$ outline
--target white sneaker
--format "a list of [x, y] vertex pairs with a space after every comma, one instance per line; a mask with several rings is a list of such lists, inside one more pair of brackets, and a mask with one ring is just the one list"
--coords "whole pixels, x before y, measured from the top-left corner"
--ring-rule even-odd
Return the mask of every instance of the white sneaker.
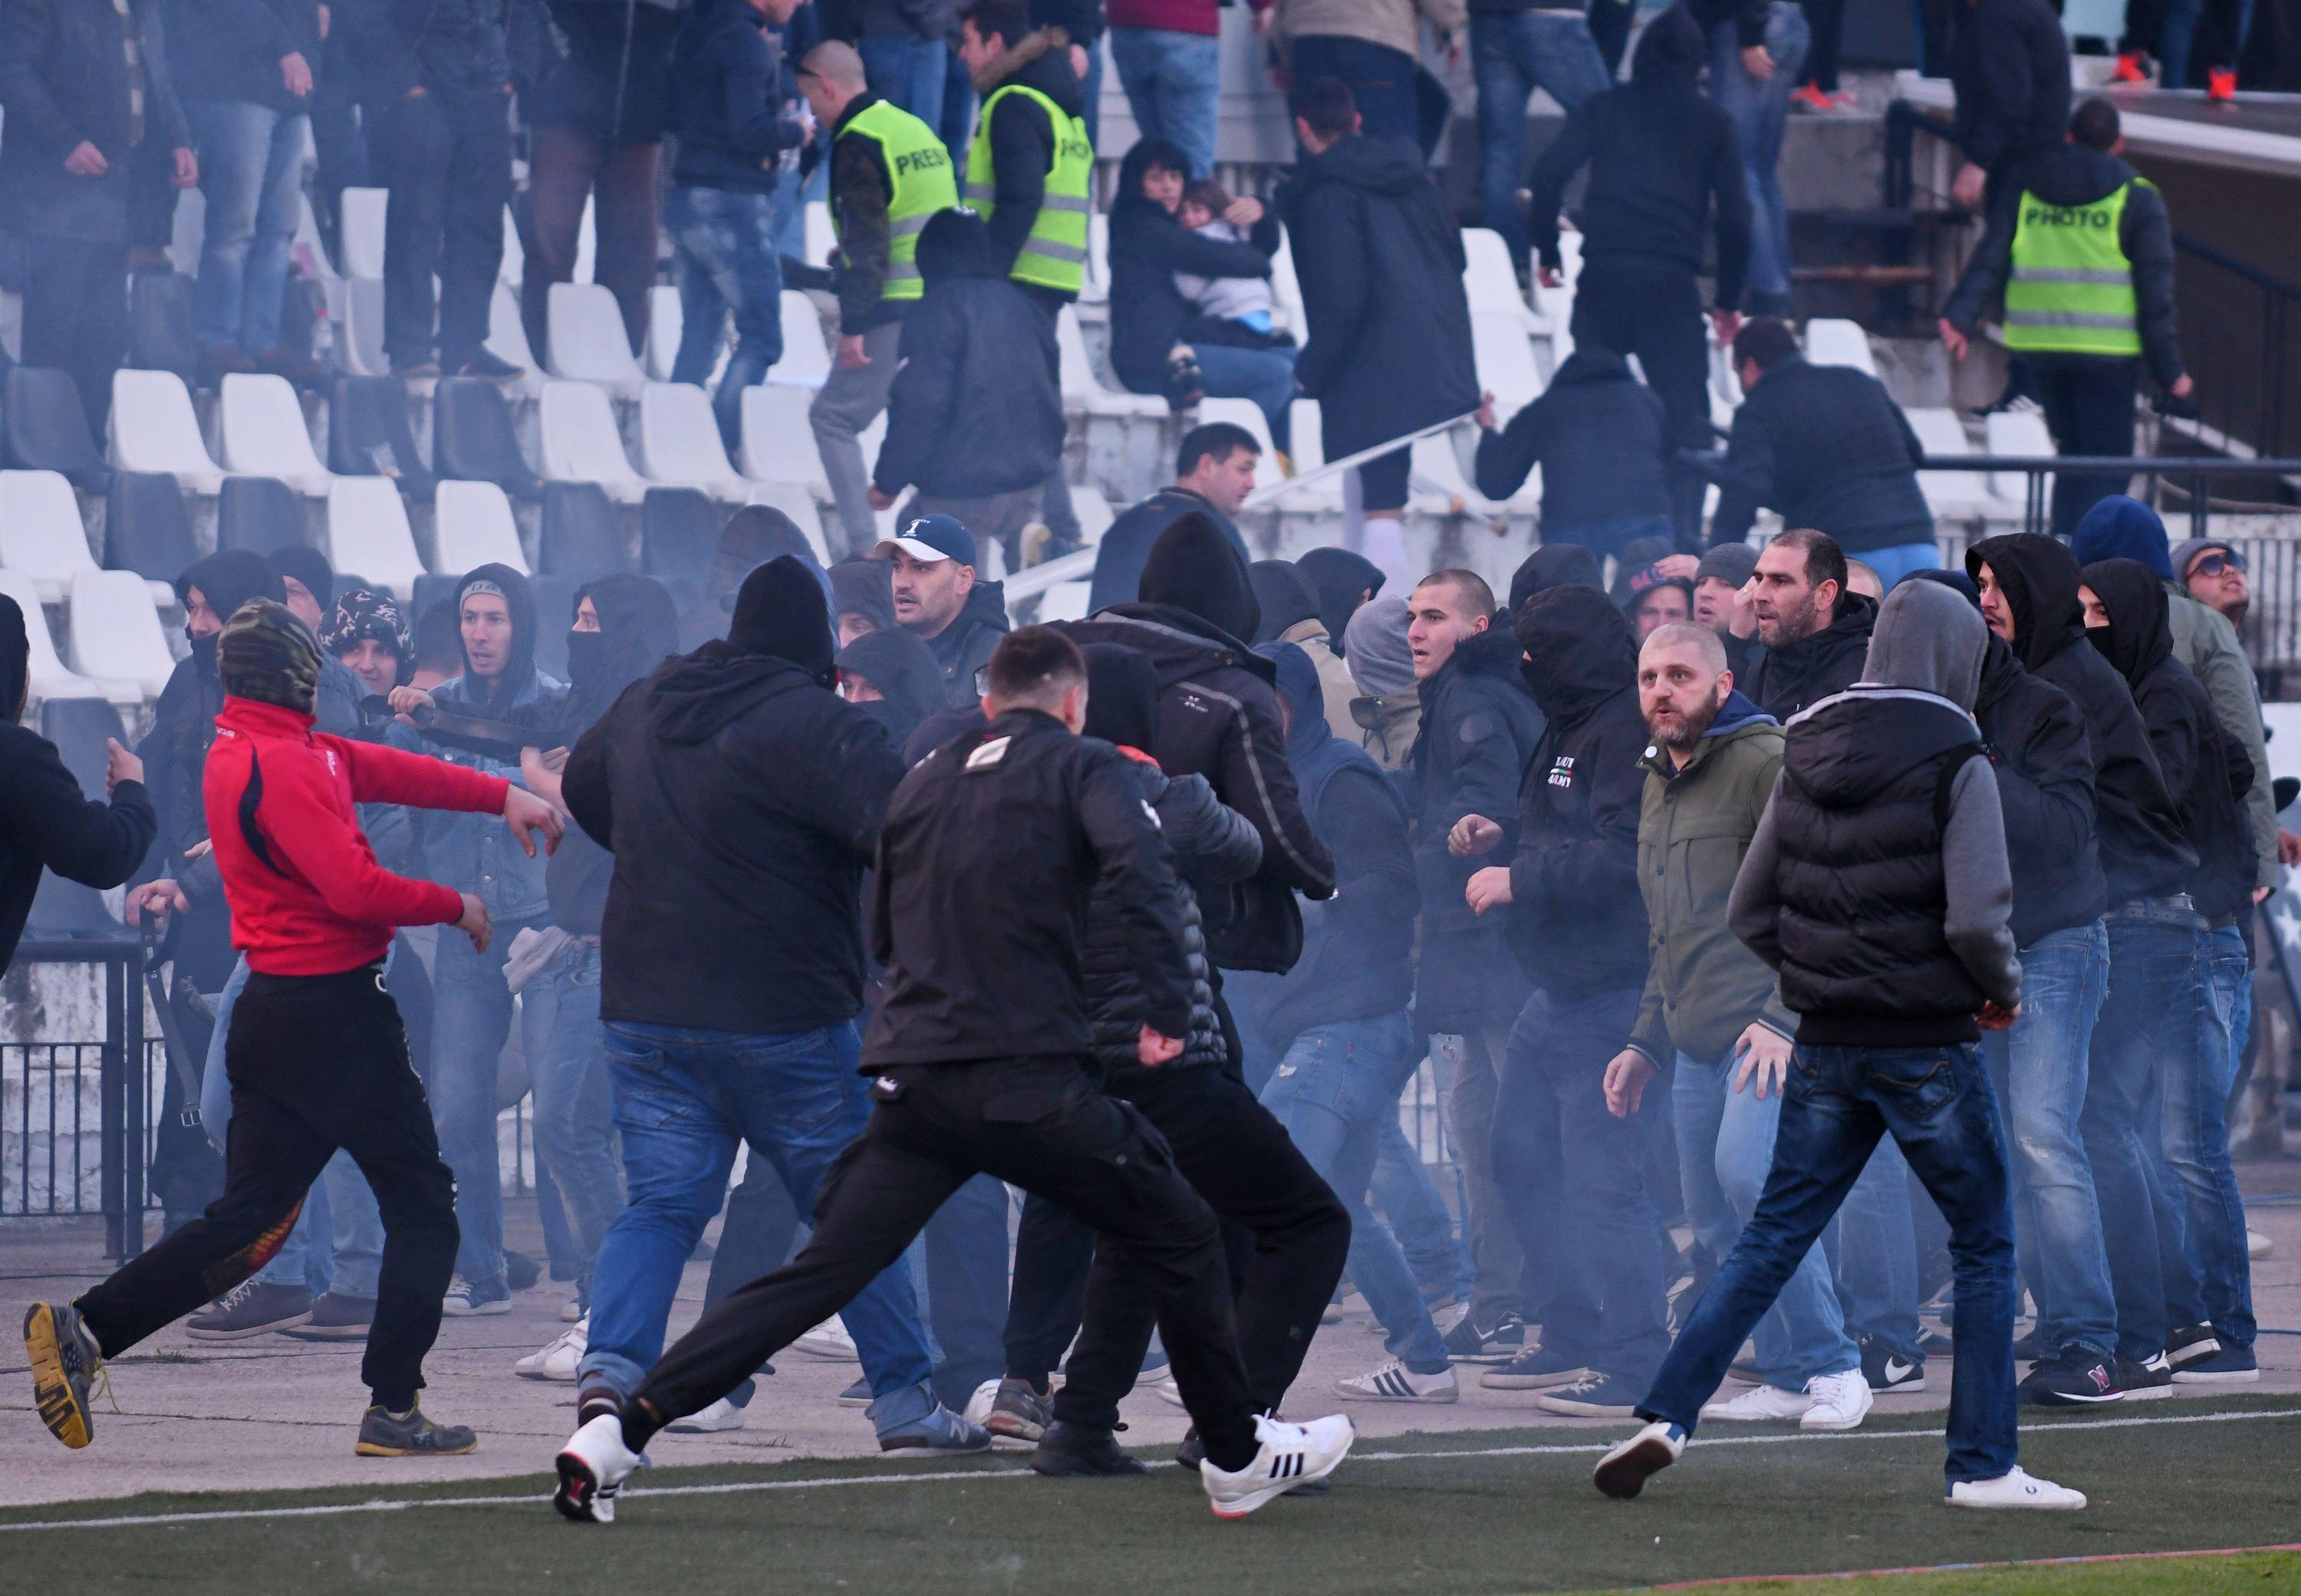
[[994, 1406], [1002, 1383], [1001, 1378], [994, 1377], [981, 1383], [971, 1395], [963, 1411], [963, 1416], [969, 1423], [979, 1426], [986, 1424]]
[[1210, 1459], [1201, 1461], [1199, 1469], [1215, 1516], [1225, 1518], [1241, 1518], [1286, 1492], [1326, 1478], [1346, 1456], [1354, 1439], [1354, 1426], [1346, 1416], [1332, 1416], [1297, 1425], [1258, 1415], [1254, 1422], [1259, 1450], [1249, 1466], [1234, 1473], [1221, 1470]]
[[1745, 1422], [1802, 1420], [1812, 1405], [1812, 1398], [1806, 1393], [1767, 1384], [1750, 1388], [1726, 1400], [1708, 1403], [1699, 1410], [1702, 1420]]
[[2248, 1229], [2247, 1233], [2249, 1260], [2256, 1261], [2272, 1256], [2273, 1249], [2273, 1240], [2263, 1233]]
[[1872, 1406], [1873, 1397], [1862, 1370], [1858, 1367], [1837, 1374], [1813, 1376], [1806, 1390], [1812, 1402], [1800, 1422], [1801, 1429], [1811, 1432], [1846, 1432], [1858, 1428]]
[[791, 1349], [825, 1359], [859, 1361], [859, 1355], [855, 1342], [840, 1318], [834, 1316], [802, 1334], [791, 1345]]
[[540, 1349], [517, 1360], [514, 1366], [515, 1375], [531, 1379], [564, 1382], [576, 1381], [579, 1365], [588, 1348], [588, 1315]]
[[1606, 1453], [1594, 1470], [1593, 1482], [1601, 1493], [1621, 1500], [1637, 1497], [1648, 1478], [1676, 1462], [1683, 1454], [1686, 1441], [1673, 1425], [1655, 1420]]
[[1991, 1480], [1955, 1483], [1949, 1487], [1945, 1499], [1946, 1505], [1955, 1508], [2004, 1509], [2078, 1510], [2087, 1508], [2088, 1500], [2082, 1492], [2031, 1476], [2017, 1466], [2005, 1475]]
[[577, 1521], [605, 1524], [614, 1521], [616, 1499], [622, 1484], [642, 1462], [642, 1457], [629, 1450], [623, 1441], [620, 1415], [603, 1414], [581, 1426], [556, 1458], [559, 1481], [553, 1504], [564, 1515]]
[[1459, 1400], [1460, 1390], [1457, 1375], [1452, 1367], [1427, 1375], [1410, 1371], [1401, 1361], [1392, 1360], [1366, 1375], [1341, 1379], [1335, 1389], [1345, 1397], [1366, 1400], [1393, 1401], [1433, 1404], [1453, 1404]]
[[685, 1433], [708, 1433], [735, 1431], [744, 1427], [747, 1410], [722, 1397], [698, 1412], [673, 1421], [665, 1426], [671, 1432]]

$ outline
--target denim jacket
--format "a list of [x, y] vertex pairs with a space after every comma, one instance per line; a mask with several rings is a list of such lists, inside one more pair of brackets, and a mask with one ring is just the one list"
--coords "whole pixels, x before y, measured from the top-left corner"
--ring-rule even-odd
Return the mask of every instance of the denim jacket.
[[[479, 897], [498, 929], [544, 917], [548, 909], [545, 879], [547, 855], [529, 860], [498, 815], [411, 810], [414, 834], [423, 851], [423, 875]], [[428, 742], [406, 726], [394, 724], [389, 740], [397, 746], [506, 778], [515, 785], [524, 786], [519, 767], [466, 751]], [[459, 675], [430, 689], [435, 701], [482, 713]], [[539, 670], [512, 702], [515, 706], [565, 692], [565, 685]]]

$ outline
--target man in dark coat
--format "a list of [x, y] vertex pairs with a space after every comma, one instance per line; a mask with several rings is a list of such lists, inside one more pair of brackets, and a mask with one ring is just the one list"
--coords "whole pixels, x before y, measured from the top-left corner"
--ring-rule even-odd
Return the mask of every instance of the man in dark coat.
[[143, 785], [142, 761], [112, 739], [106, 773], [107, 803], [85, 798], [54, 745], [20, 724], [29, 691], [29, 642], [22, 612], [14, 600], [0, 594], [0, 748], [6, 751], [0, 758], [0, 974], [8, 969], [45, 868], [90, 888], [108, 889], [124, 882], [141, 862], [155, 834], [156, 820]]
[[2046, 0], [1966, 0], [1957, 8], [1949, 74], [1956, 99], [1954, 141], [1965, 156], [1953, 180], [1952, 197], [1968, 211], [1982, 211], [2004, 180], [2028, 158], [2060, 144], [2071, 114], [2071, 80], [2069, 45], [2058, 13]]
[[1577, 348], [1560, 367], [1544, 393], [1497, 431], [1492, 395], [1485, 396], [1474, 483], [1486, 498], [1503, 500], [1517, 493], [1536, 465], [1543, 470], [1542, 537], [1545, 544], [1578, 543], [1602, 556], [1620, 556], [1633, 539], [1671, 536], [1670, 503], [1665, 479], [1673, 449], [1666, 412], [1654, 394], [1631, 373], [1624, 359], [1609, 348]]
[[[1418, 148], [1409, 140], [1365, 137], [1348, 88], [1324, 78], [1300, 86], [1291, 104], [1304, 156], [1276, 202], [1292, 238], [1309, 334], [1295, 369], [1301, 390], [1320, 401], [1324, 457], [1335, 460], [1414, 430], [1474, 412], [1479, 402], [1462, 274], [1465, 262], [1459, 228]], [[1366, 516], [1397, 522], [1406, 504], [1409, 452], [1402, 448], [1359, 468]]]
[[1779, 534], [1761, 555], [1755, 570], [1757, 637], [1766, 652], [1754, 672], [1748, 695], [1768, 714], [1785, 724], [1803, 709], [1848, 687], [1860, 677], [1878, 607], [1875, 600], [1847, 589], [1845, 556], [1832, 539], [1818, 531], [1795, 530]]
[[1251, 432], [1235, 423], [1217, 422], [1198, 425], [1184, 435], [1179, 448], [1175, 485], [1157, 491], [1117, 515], [1099, 543], [1091, 590], [1088, 614], [1136, 600], [1143, 566], [1159, 537], [1178, 518], [1194, 513], [1208, 518], [1233, 546], [1242, 564], [1251, 557], [1233, 519], [1253, 489], [1261, 447]]

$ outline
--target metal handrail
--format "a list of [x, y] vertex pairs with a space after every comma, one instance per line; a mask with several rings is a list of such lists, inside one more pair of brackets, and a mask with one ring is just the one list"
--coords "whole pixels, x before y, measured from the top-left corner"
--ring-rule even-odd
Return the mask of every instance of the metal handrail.
[[[2019, 472], [2026, 475], [2025, 530], [2046, 531], [2049, 514], [2044, 479], [2056, 472], [2126, 476], [2143, 474], [2154, 478], [2190, 479], [2200, 490], [2206, 477], [2250, 475], [2283, 476], [2301, 471], [2301, 460], [2194, 455], [1957, 455], [1922, 456], [1919, 470], [1968, 472]], [[2204, 491], [2191, 491], [2189, 509], [2192, 538], [2207, 537], [2210, 505]]]

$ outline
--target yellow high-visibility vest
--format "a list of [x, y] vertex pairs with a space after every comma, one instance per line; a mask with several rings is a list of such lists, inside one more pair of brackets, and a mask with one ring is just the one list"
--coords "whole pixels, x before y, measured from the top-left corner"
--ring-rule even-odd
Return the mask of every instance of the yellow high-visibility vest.
[[1021, 95], [1036, 102], [1047, 112], [1054, 132], [1055, 146], [1041, 206], [1010, 273], [1015, 280], [1075, 295], [1084, 287], [1087, 250], [1093, 152], [1083, 119], [1067, 113], [1048, 95], [1026, 85], [1009, 83], [993, 91], [983, 102], [967, 165], [965, 197], [989, 221], [995, 207], [995, 177], [990, 130], [995, 108], [1008, 95]]
[[2088, 205], [2054, 205], [2027, 191], [2021, 193], [2012, 252], [2012, 271], [2004, 298], [2005, 345], [2014, 350], [2132, 357], [2142, 352], [2130, 264], [2119, 239], [2122, 213], [2134, 182]]
[[[958, 205], [957, 188], [950, 153], [939, 135], [923, 121], [883, 99], [866, 107], [852, 118], [838, 137], [861, 138], [877, 146], [891, 186], [888, 213], [890, 234], [888, 270], [882, 288], [881, 301], [916, 301], [925, 288], [916, 258], [919, 236], [932, 215]], [[843, 221], [834, 190], [831, 210], [834, 236], [843, 239]]]

